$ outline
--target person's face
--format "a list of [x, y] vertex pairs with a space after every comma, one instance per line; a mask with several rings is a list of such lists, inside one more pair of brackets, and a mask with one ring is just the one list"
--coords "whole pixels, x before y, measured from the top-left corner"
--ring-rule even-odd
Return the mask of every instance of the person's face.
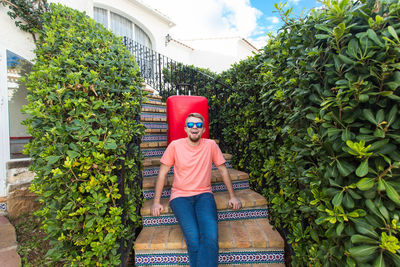
[[[202, 128], [198, 128], [196, 125], [196, 123], [202, 123], [202, 120], [198, 118], [192, 117], [190, 117], [186, 120], [185, 125], [185, 131], [192, 142], [196, 142], [200, 140], [201, 137], [205, 130], [204, 122]], [[188, 127], [188, 123], [194, 123], [193, 127], [191, 128]]]

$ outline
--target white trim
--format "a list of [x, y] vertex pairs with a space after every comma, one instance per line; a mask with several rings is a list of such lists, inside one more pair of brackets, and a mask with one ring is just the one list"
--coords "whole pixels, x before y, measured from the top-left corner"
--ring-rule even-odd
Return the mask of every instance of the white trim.
[[0, 165], [0, 196], [6, 196], [6, 184], [7, 180], [6, 163], [10, 158], [9, 120], [8, 105], [8, 98], [7, 75], [7, 59], [6, 48], [0, 44], [0, 127]]

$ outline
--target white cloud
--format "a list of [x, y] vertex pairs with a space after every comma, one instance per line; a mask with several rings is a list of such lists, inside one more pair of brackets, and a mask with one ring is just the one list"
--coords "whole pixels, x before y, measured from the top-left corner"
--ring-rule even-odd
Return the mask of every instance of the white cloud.
[[273, 16], [265, 18], [270, 21], [270, 22], [274, 24], [278, 24], [280, 22], [279, 18], [275, 16]]
[[145, 0], [147, 4], [165, 14], [173, 20], [177, 25], [171, 29], [171, 34], [174, 38], [183, 39], [213, 37], [239, 36], [248, 38], [258, 31], [257, 18], [263, 14], [260, 11], [250, 5], [249, 0], [159, 0]]
[[300, 1], [301, 0], [289, 0], [288, 3], [291, 4], [297, 5]]

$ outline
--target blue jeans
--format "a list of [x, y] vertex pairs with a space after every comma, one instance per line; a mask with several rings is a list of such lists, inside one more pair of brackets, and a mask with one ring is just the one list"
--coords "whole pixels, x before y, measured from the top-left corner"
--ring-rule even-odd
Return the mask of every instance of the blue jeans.
[[179, 197], [170, 201], [170, 206], [181, 227], [187, 246], [190, 264], [191, 267], [217, 267], [218, 263], [218, 252], [219, 248], [218, 243], [218, 221], [216, 204], [212, 193], [205, 193], [189, 197]]

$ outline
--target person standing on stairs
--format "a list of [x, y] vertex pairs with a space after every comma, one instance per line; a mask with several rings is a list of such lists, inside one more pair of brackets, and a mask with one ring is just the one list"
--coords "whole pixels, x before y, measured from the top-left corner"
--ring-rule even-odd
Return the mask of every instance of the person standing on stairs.
[[228, 190], [230, 196], [229, 205], [232, 209], [241, 209], [241, 203], [239, 199], [235, 197], [234, 192], [228, 171], [225, 165], [225, 160], [221, 151], [214, 140], [200, 138], [205, 130], [204, 119], [202, 115], [198, 113], [190, 113], [186, 119], [185, 124], [185, 130], [187, 138], [178, 139], [170, 143], [163, 155], [160, 161], [161, 163], [155, 189], [155, 197], [151, 210], [152, 216], [159, 216], [164, 209], [160, 202], [162, 192], [165, 182], [167, 174], [171, 166], [174, 166], [174, 179], [171, 192], [171, 196], [169, 204], [182, 230], [187, 245], [190, 264], [191, 267], [217, 267], [218, 263], [218, 224], [217, 209], [215, 201], [211, 188], [212, 161], [217, 168]]

